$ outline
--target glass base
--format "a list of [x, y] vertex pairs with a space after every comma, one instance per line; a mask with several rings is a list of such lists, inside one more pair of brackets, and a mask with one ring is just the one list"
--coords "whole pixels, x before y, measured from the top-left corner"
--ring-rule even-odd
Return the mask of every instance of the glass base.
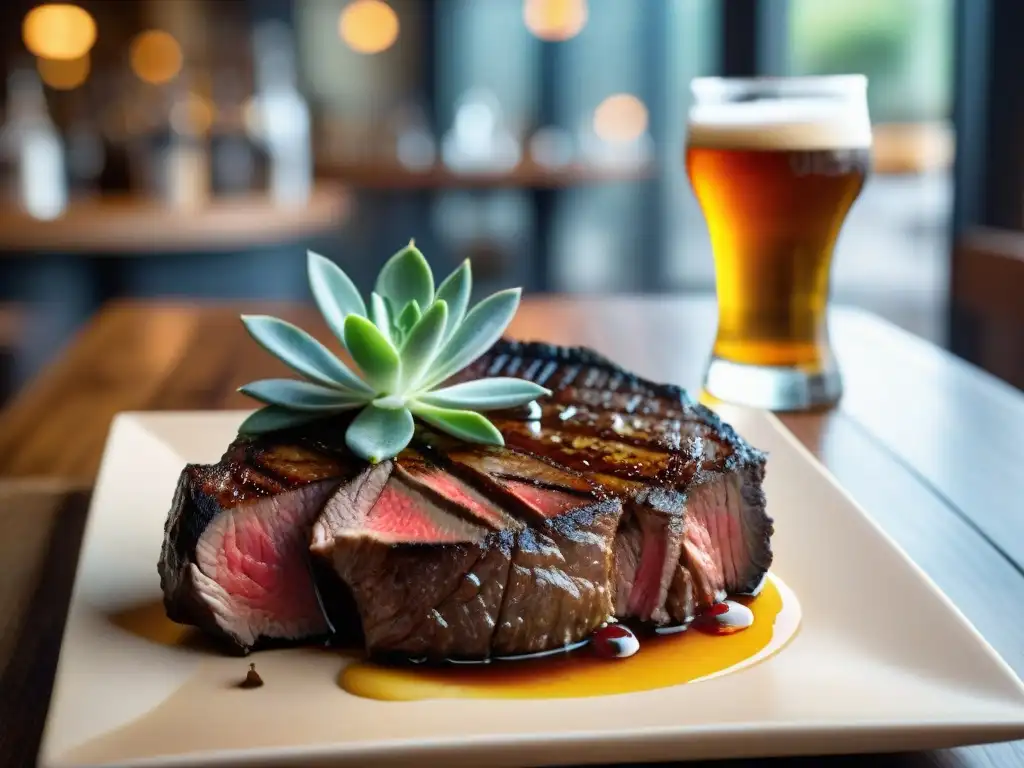
[[737, 363], [714, 356], [708, 365], [703, 385], [706, 392], [721, 401], [774, 411], [793, 411], [821, 409], [834, 405], [842, 396], [842, 381], [838, 369], [834, 366], [825, 370], [812, 372], [792, 367], [755, 366]]

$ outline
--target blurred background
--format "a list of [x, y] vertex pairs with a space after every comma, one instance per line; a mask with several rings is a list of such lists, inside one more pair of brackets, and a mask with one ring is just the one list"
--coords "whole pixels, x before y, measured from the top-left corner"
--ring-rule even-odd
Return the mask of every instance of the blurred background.
[[0, 404], [46, 364], [105, 301], [128, 298], [307, 300], [305, 248], [323, 251], [366, 288], [382, 262], [412, 237], [442, 273], [471, 256], [480, 292], [517, 284], [532, 292], [708, 294], [714, 279], [708, 236], [682, 166], [689, 79], [699, 75], [866, 73], [875, 135], [873, 172], [842, 233], [833, 272], [835, 301], [862, 307], [1024, 386], [1024, 262], [1015, 237], [1024, 209], [1015, 133], [1024, 101], [1017, 93], [1024, 55], [1017, 52], [1024, 11], [1016, 0], [79, 0], [73, 4], [3, 0], [0, 20]]

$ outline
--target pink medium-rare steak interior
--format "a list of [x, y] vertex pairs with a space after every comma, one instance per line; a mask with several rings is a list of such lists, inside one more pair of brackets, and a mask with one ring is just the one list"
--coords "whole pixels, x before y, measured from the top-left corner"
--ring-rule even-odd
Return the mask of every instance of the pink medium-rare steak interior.
[[415, 488], [393, 472], [376, 502], [369, 510], [362, 526], [349, 532], [376, 538], [384, 543], [430, 543], [478, 541], [486, 534], [486, 529], [463, 518], [445, 511], [429, 494]]
[[[497, 622], [512, 546], [509, 535], [501, 529], [499, 516], [480, 510], [484, 503], [455, 480], [440, 480], [437, 472], [423, 466], [420, 458], [405, 454], [415, 472], [401, 469], [396, 461], [384, 461], [371, 470], [377, 494], [352, 494], [343, 487], [327, 502], [324, 513], [314, 526], [311, 548], [315, 556], [325, 559], [352, 595], [367, 648], [371, 653], [399, 653], [403, 655], [480, 658], [489, 655], [491, 634]], [[437, 492], [451, 487], [461, 490], [452, 497], [465, 503], [463, 516], [455, 512], [458, 502]], [[430, 478], [431, 484], [417, 484], [411, 478]], [[414, 498], [416, 511], [409, 513], [404, 508]]]
[[353, 458], [343, 444], [348, 415], [252, 439], [238, 438], [218, 465], [186, 467], [169, 515], [159, 569], [169, 616], [230, 638], [243, 652], [271, 640], [357, 626], [369, 652], [435, 659], [473, 659], [547, 651], [583, 639], [608, 617], [631, 618], [659, 625], [684, 624], [728, 594], [755, 590], [771, 565], [772, 522], [765, 512], [763, 481], [766, 457], [679, 388], [645, 381], [587, 350], [502, 341], [452, 382], [483, 376], [522, 376], [554, 391], [531, 408], [488, 414], [507, 440], [505, 448], [470, 445], [420, 425], [411, 445], [393, 460], [370, 466]]
[[324, 501], [335, 486], [335, 481], [321, 481], [302, 488], [239, 506], [213, 520], [200, 537], [196, 547], [196, 562], [190, 567], [198, 594], [223, 632], [243, 645], [253, 645], [259, 637], [293, 640], [326, 633], [327, 625], [318, 604], [310, 570], [307, 565], [310, 530]]
[[404, 474], [407, 484], [432, 492], [436, 498], [448, 499], [452, 502], [454, 509], [463, 511], [479, 523], [495, 530], [511, 529], [516, 530], [522, 528], [524, 524], [507, 512], [497, 503], [459, 477], [425, 461], [421, 456], [405, 451], [396, 465], [396, 472]]
[[242, 653], [264, 642], [294, 641], [327, 634], [328, 627], [310, 575], [308, 549], [310, 529], [335, 485], [358, 471], [353, 460], [331, 455], [295, 440], [253, 441], [238, 439], [230, 445], [219, 463], [212, 465], [187, 465], [181, 472], [167, 520], [158, 569], [167, 614], [172, 620], [197, 626], [225, 640]]

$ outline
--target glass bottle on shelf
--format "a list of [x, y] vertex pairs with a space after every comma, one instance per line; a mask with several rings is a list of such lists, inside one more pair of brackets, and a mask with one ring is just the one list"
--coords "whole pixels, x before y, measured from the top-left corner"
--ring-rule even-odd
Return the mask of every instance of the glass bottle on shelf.
[[8, 78], [6, 120], [0, 133], [0, 152], [8, 173], [7, 191], [15, 204], [31, 216], [40, 219], [58, 218], [65, 211], [68, 201], [68, 187], [63, 140], [50, 115], [42, 85], [36, 71], [18, 68]]
[[273, 21], [260, 24], [253, 33], [253, 54], [255, 69], [256, 91], [254, 98], [260, 140], [267, 154], [269, 195], [277, 202], [284, 204], [302, 204], [309, 198], [313, 183], [313, 164], [311, 140], [311, 120], [308, 104], [298, 88], [294, 46], [287, 25]]
[[212, 186], [217, 195], [246, 193], [253, 189], [256, 176], [256, 159], [252, 140], [247, 136], [245, 123], [246, 111], [245, 93], [241, 77], [237, 72], [229, 70], [216, 75], [214, 81], [214, 117], [210, 139], [212, 158]]
[[185, 87], [176, 88], [170, 109], [168, 142], [163, 157], [164, 181], [164, 195], [168, 203], [175, 207], [188, 208], [200, 207], [208, 201], [210, 194], [210, 156], [208, 144], [208, 133], [212, 119], [212, 106], [197, 90]]

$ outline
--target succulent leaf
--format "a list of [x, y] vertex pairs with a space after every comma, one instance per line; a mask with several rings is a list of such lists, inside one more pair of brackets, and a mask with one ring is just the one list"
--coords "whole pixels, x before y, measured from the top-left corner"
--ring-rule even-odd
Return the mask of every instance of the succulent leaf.
[[448, 316], [447, 302], [440, 299], [435, 301], [423, 316], [412, 328], [403, 342], [400, 353], [402, 365], [402, 389], [414, 388], [429, 368], [439, 349], [446, 325]]
[[398, 352], [392, 344], [372, 322], [365, 318], [355, 315], [349, 315], [345, 320], [344, 333], [346, 346], [366, 380], [376, 393], [390, 394], [398, 385], [401, 369], [401, 360]]
[[521, 293], [520, 289], [516, 288], [497, 292], [484, 299], [469, 312], [462, 323], [445, 345], [424, 383], [428, 387], [432, 388], [477, 359], [499, 339], [515, 314], [518, 307]]
[[442, 342], [448, 341], [462, 322], [466, 312], [470, 298], [472, 287], [471, 264], [467, 259], [438, 286], [435, 299], [442, 299], [447, 302], [449, 310], [449, 318]]
[[550, 395], [551, 391], [528, 380], [508, 377], [495, 377], [469, 381], [418, 395], [417, 400], [423, 403], [444, 408], [482, 411], [516, 407], [527, 403], [541, 396]]
[[354, 408], [369, 402], [373, 395], [369, 392], [339, 389], [321, 386], [313, 383], [288, 379], [267, 379], [252, 382], [241, 387], [237, 390], [259, 401], [272, 405], [276, 405], [301, 411], [337, 411]]
[[372, 391], [370, 387], [322, 344], [306, 332], [287, 322], [274, 317], [244, 315], [242, 321], [251, 336], [269, 352], [297, 372], [309, 379], [326, 386], [343, 387], [358, 391]]
[[415, 300], [407, 304], [398, 316], [396, 325], [403, 339], [419, 321], [422, 316], [421, 306]]
[[371, 292], [370, 314], [370, 318], [385, 337], [394, 344], [392, 336], [392, 324], [390, 312], [384, 298], [375, 292]]
[[436, 428], [457, 438], [476, 443], [499, 446], [504, 446], [503, 435], [485, 416], [473, 411], [442, 408], [417, 401], [410, 404], [410, 408], [415, 415]]
[[415, 246], [411, 240], [409, 245], [394, 254], [383, 266], [377, 278], [375, 288], [376, 292], [389, 299], [393, 307], [404, 307], [412, 301], [416, 301], [420, 307], [427, 307], [432, 303], [434, 296], [434, 287], [432, 271], [422, 253]]
[[357, 455], [373, 464], [396, 455], [407, 446], [414, 433], [414, 423], [412, 415], [407, 408], [393, 409], [381, 408], [372, 404], [362, 410], [347, 428], [345, 436], [346, 445]]
[[275, 405], [268, 405], [252, 413], [243, 421], [238, 430], [241, 435], [256, 435], [301, 425], [322, 418], [326, 415], [324, 411], [300, 411]]
[[345, 317], [349, 314], [366, 315], [366, 308], [357, 288], [343, 270], [332, 261], [312, 251], [307, 251], [307, 272], [312, 293], [320, 311], [326, 322], [338, 339], [343, 340], [343, 327]]

